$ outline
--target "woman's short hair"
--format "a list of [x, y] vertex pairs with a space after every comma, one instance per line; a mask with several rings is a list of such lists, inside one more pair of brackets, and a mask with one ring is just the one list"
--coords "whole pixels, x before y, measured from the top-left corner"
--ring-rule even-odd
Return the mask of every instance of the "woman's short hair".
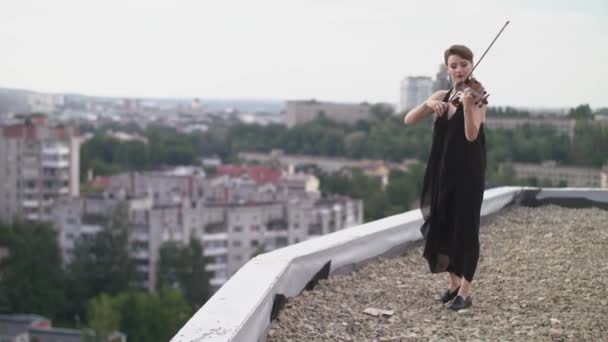
[[450, 55], [457, 55], [462, 58], [467, 60], [473, 63], [473, 54], [471, 50], [467, 47], [463, 45], [453, 45], [444, 51], [444, 60], [446, 65], [447, 65], [447, 61]]

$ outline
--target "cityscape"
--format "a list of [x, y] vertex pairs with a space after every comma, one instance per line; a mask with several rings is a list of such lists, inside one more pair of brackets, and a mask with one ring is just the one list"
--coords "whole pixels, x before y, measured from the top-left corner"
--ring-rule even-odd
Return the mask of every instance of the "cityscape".
[[[444, 68], [433, 81], [430, 77], [406, 77], [401, 84], [400, 104], [339, 103], [305, 100], [285, 100], [283, 109], [254, 111], [232, 108], [210, 110], [200, 98], [189, 101], [161, 101], [134, 99], [101, 99], [89, 97], [4, 90], [0, 145], [0, 158], [5, 166], [0, 173], [4, 196], [0, 197], [0, 210], [4, 224], [16, 221], [50, 223], [56, 230], [63, 268], [68, 269], [76, 256], [78, 241], [90, 241], [108, 226], [119, 207], [123, 206], [129, 229], [128, 253], [133, 259], [138, 276], [135, 287], [152, 292], [158, 291], [162, 249], [168, 242], [186, 247], [193, 238], [201, 242], [208, 284], [206, 297], [212, 295], [241, 267], [256, 255], [361, 224], [371, 219], [365, 214], [365, 206], [377, 206], [369, 198], [353, 197], [321, 189], [320, 177], [325, 174], [347, 175], [358, 169], [386, 190], [396, 169], [405, 172], [422, 164], [423, 160], [411, 157], [396, 161], [380, 159], [361, 159], [319, 155], [289, 154], [279, 149], [266, 152], [243, 149], [229, 162], [220, 157], [221, 152], [197, 155], [192, 165], [165, 165], [156, 169], [134, 162], [124, 171], [110, 172], [91, 167], [84, 169], [83, 156], [86, 146], [102, 136], [122, 144], [151, 145], [149, 129], [161, 127], [183, 135], [202, 135], [226, 126], [261, 127], [283, 126], [290, 131], [323, 120], [353, 127], [378, 120], [378, 112], [390, 113], [388, 119], [400, 120], [403, 114], [394, 107], [406, 109], [446, 85]], [[524, 184], [600, 188], [608, 188], [608, 167], [589, 167], [566, 165], [554, 160], [544, 160], [539, 163], [504, 161], [498, 167], [500, 173], [506, 169]], [[505, 114], [496, 113], [486, 118], [487, 129], [506, 131], [527, 128], [549, 129], [569, 140], [575, 138], [577, 121], [573, 109], [549, 113], [530, 112], [523, 109], [506, 108]], [[30, 337], [61, 334], [83, 335], [82, 331], [50, 327], [50, 321], [44, 316], [2, 315], [2, 321], [23, 327]], [[608, 125], [608, 115], [600, 110], [587, 118], [601, 125]], [[125, 339], [124, 332], [115, 331], [112, 338]], [[402, 209], [417, 208], [414, 200]], [[11, 252], [3, 246], [1, 255], [8, 256]]]
[[[218, 292], [238, 290], [240, 299], [261, 291], [268, 298], [241, 308], [247, 315], [264, 312], [250, 324], [265, 325], [264, 340], [282, 340], [287, 323], [317, 329], [286, 316], [277, 328], [277, 315], [291, 300], [290, 286], [299, 280], [298, 266], [311, 274], [302, 287], [309, 291], [334, 272], [356, 273], [367, 260], [360, 255], [384, 256], [393, 250], [376, 252], [372, 236], [419, 209], [422, 181], [431, 149], [434, 117], [414, 126], [404, 124], [404, 115], [437, 91], [452, 88], [445, 63], [414, 57], [395, 69], [391, 61], [408, 56], [415, 43], [436, 54], [421, 37], [426, 29], [434, 40], [443, 35], [441, 31], [407, 26], [406, 47], [391, 56], [382, 49], [393, 44], [396, 30], [387, 23], [386, 43], [374, 45], [373, 30], [360, 32], [362, 26], [382, 26], [383, 20], [396, 18], [391, 6], [378, 6], [368, 19], [366, 7], [360, 4], [347, 11], [336, 4], [297, 8], [303, 13], [322, 12], [317, 29], [279, 3], [248, 9], [260, 17], [260, 23], [227, 5], [186, 13], [186, 8], [151, 7], [158, 19], [184, 18], [184, 34], [169, 34], [142, 18], [158, 39], [144, 34], [124, 37], [93, 31], [104, 39], [80, 38], [84, 45], [99, 47], [98, 55], [119, 49], [132, 70], [126, 73], [121, 64], [97, 66], [109, 72], [106, 79], [88, 64], [92, 74], [74, 76], [63, 84], [52, 68], [31, 68], [32, 81], [10, 74], [0, 93], [0, 342], [111, 341], [185, 341], [191, 320]], [[499, 65], [523, 64], [520, 56], [504, 63], [499, 48], [485, 75], [504, 93], [491, 96], [483, 128], [487, 137], [486, 192], [511, 187], [582, 191], [608, 191], [608, 108], [595, 86], [563, 92], [551, 102], [553, 80], [539, 73], [534, 81], [510, 85], [520, 70], [496, 71]], [[316, 268], [291, 264], [312, 250], [322, 255], [341, 250], [344, 240], [368, 235], [370, 245], [363, 244]], [[347, 317], [326, 328], [341, 334], [355, 331]], [[590, 71], [596, 81], [606, 75], [605, 70], [582, 63], [581, 74]], [[198, 35], [195, 12], [214, 24]], [[364, 313], [393, 324], [391, 310]], [[181, 55], [154, 71], [148, 66], [174, 53]], [[42, 7], [14, 9], [46, 18]], [[341, 43], [346, 55], [322, 59]], [[386, 294], [365, 284], [363, 291], [378, 299]], [[151, 42], [159, 56], [134, 50]], [[278, 268], [290, 278], [285, 285], [271, 275]], [[318, 310], [338, 311], [314, 296]], [[579, 226], [593, 233], [600, 224], [586, 221]], [[209, 31], [224, 29], [224, 40], [215, 41]], [[406, 233], [378, 237], [387, 245]], [[316, 31], [345, 25], [325, 38]], [[279, 7], [287, 15], [279, 18], [265, 16]], [[523, 227], [518, 212], [503, 215]], [[283, 289], [281, 293], [266, 292], [264, 282]], [[96, 9], [111, 19], [121, 10]], [[391, 280], [391, 287], [405, 291], [405, 282]], [[259, 340], [235, 333], [227, 340]], [[261, 268], [260, 274], [243, 274], [250, 265]], [[553, 317], [544, 325], [561, 328], [562, 322]], [[81, 76], [88, 81], [81, 87], [68, 88]], [[232, 20], [214, 22], [213, 10]], [[571, 12], [560, 7], [557, 18], [570, 18]], [[27, 60], [13, 44], [14, 60]], [[536, 224], [543, 229], [552, 222], [549, 216]], [[522, 15], [521, 20], [531, 27], [537, 22]], [[513, 48], [515, 38], [506, 36], [504, 44]], [[124, 7], [131, 17], [141, 9]], [[386, 277], [372, 269], [370, 279]], [[220, 311], [217, 320], [231, 330]], [[75, 52], [57, 38], [64, 52]], [[520, 68], [542, 69], [532, 62]], [[311, 43], [305, 43], [308, 32], [315, 32]], [[554, 234], [543, 231], [541, 238], [550, 239]], [[364, 76], [354, 76], [367, 64]], [[237, 332], [245, 334], [249, 326], [243, 325]], [[514, 36], [525, 37], [516, 27]], [[500, 17], [498, 8], [489, 17]], [[334, 23], [332, 15], [345, 21]], [[237, 305], [231, 301], [226, 312]], [[235, 40], [242, 35], [250, 40]]]

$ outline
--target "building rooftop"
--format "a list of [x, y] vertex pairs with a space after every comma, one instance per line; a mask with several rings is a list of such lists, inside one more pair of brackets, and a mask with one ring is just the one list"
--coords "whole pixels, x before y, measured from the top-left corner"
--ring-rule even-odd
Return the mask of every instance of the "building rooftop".
[[[446, 274], [430, 274], [419, 243], [406, 250], [403, 256], [395, 258], [381, 258], [350, 274], [332, 276], [319, 282], [315, 288], [290, 299], [269, 328], [268, 341], [368, 341], [437, 340], [603, 340], [608, 338], [608, 298], [605, 294], [608, 281], [608, 211], [596, 208], [571, 209], [551, 205], [535, 208], [517, 206], [505, 209], [482, 225], [480, 233], [481, 255], [477, 272], [473, 284], [473, 307], [456, 313], [433, 301], [433, 296], [441, 292], [447, 284]], [[374, 316], [363, 313], [369, 308], [393, 311], [392, 315]]]
[[31, 314], [0, 314], [0, 321], [8, 322], [25, 323], [29, 324], [36, 321], [44, 320], [48, 320], [48, 318], [39, 315]]
[[280, 170], [277, 170], [265, 167], [259, 166], [249, 166], [245, 167], [233, 165], [223, 165], [216, 168], [217, 175], [228, 175], [232, 177], [236, 177], [244, 175], [248, 175], [250, 179], [251, 179], [257, 183], [272, 182], [276, 182], [280, 179], [282, 174]]

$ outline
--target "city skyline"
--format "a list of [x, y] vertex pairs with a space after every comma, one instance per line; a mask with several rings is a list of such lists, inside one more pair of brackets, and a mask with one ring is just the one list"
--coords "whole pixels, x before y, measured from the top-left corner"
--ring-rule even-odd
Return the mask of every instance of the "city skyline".
[[274, 99], [281, 100], [317, 98], [324, 101], [347, 102], [398, 102], [399, 82], [407, 76], [435, 76], [445, 48], [454, 43], [469, 45], [478, 59], [506, 20], [512, 21], [477, 70], [476, 75], [490, 92], [490, 104], [520, 107], [573, 107], [587, 103], [593, 108], [608, 107], [608, 101], [598, 84], [608, 77], [608, 69], [604, 62], [608, 57], [608, 46], [600, 43], [608, 31], [608, 5], [600, 1], [588, 1], [571, 4], [564, 1], [508, 2], [455, 2], [441, 1], [430, 4], [383, 1], [374, 4], [370, 1], [314, 1], [285, 4], [276, 0], [265, 0], [254, 3], [239, 1], [205, 4], [193, 1], [175, 3], [134, 1], [124, 4], [117, 1], [86, 3], [64, 0], [51, 3], [32, 1], [13, 3], [0, 14], [0, 37], [6, 52], [0, 71], [3, 75], [2, 87], [57, 93], [80, 93], [93, 96], [160, 98]]

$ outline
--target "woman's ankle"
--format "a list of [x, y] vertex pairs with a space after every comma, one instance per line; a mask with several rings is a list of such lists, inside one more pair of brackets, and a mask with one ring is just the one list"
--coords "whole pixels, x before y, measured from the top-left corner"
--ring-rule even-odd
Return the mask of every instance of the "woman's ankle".
[[449, 282], [448, 285], [448, 289], [451, 293], [452, 292], [459, 289], [461, 287], [461, 283], [459, 282]]
[[455, 276], [449, 275], [448, 278], [448, 289], [452, 292], [459, 288], [460, 287], [462, 282], [461, 279]]
[[471, 292], [469, 291], [464, 291], [460, 290], [459, 289], [458, 296], [465, 298], [463, 299], [467, 299], [471, 294]]
[[471, 285], [470, 283], [465, 281], [461, 284], [458, 295], [466, 299], [467, 298], [470, 296], [471, 292]]

